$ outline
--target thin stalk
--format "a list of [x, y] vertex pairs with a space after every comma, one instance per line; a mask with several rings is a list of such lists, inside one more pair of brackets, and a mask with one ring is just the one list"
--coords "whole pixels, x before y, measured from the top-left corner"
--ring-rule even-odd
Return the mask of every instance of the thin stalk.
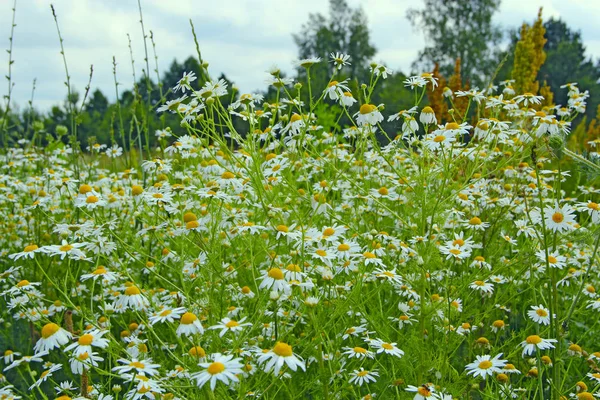
[[6, 106], [0, 122], [2, 124], [0, 127], [0, 147], [3, 148], [8, 144], [8, 121], [10, 109], [10, 105], [14, 84], [12, 80], [12, 65], [14, 61], [12, 57], [12, 53], [14, 33], [14, 29], [16, 26], [15, 21], [17, 0], [14, 0], [12, 11], [12, 18], [10, 35], [9, 40], [9, 48], [7, 51], [9, 56], [8, 63], [8, 72], [6, 76], [8, 83], [8, 93], [4, 96], [6, 100]]

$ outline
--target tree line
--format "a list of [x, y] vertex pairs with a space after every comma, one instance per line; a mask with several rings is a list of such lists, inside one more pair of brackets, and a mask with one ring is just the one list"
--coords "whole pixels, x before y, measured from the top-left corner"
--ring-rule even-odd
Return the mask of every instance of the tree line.
[[[600, 98], [600, 61], [588, 58], [580, 31], [573, 29], [560, 19], [543, 20], [542, 10], [535, 21], [527, 21], [518, 29], [506, 29], [493, 23], [492, 17], [499, 11], [501, 0], [425, 0], [422, 8], [407, 10], [407, 17], [413, 26], [424, 34], [427, 45], [419, 53], [413, 64], [411, 74], [430, 70], [441, 82], [438, 92], [429, 94], [428, 100], [440, 118], [448, 117], [448, 105], [444, 103], [441, 91], [447, 86], [454, 90], [465, 90], [476, 87], [482, 90], [497, 82], [510, 80], [517, 90], [531, 91], [549, 97], [548, 103], [566, 104], [568, 92], [560, 87], [566, 83], [577, 82], [581, 91], [589, 90], [588, 108], [578, 120], [579, 141], [600, 137], [600, 124], [596, 116]], [[190, 56], [182, 62], [174, 60], [167, 71], [155, 79], [145, 76], [138, 79], [133, 88], [120, 92], [117, 99], [111, 102], [99, 88], [80, 94], [74, 91], [61, 103], [44, 113], [30, 106], [20, 110], [3, 108], [0, 116], [4, 116], [2, 123], [10, 140], [41, 138], [40, 132], [56, 136], [63, 130], [76, 124], [77, 138], [83, 149], [95, 143], [116, 143], [127, 150], [137, 143], [148, 148], [157, 145], [156, 131], [169, 127], [175, 134], [184, 134], [178, 116], [168, 113], [157, 113], [156, 108], [166, 100], [175, 96], [171, 91], [185, 72], [194, 72], [199, 79], [194, 83], [201, 87], [206, 79], [197, 56]], [[350, 55], [350, 64], [338, 71], [336, 81], [347, 80], [353, 93], [360, 92], [359, 82], [369, 81], [369, 63], [378, 52], [371, 38], [367, 17], [362, 7], [353, 8], [344, 0], [330, 0], [328, 15], [311, 13], [299, 33], [292, 35], [298, 48], [298, 58], [320, 57], [323, 61], [309, 69], [312, 88], [324, 88], [329, 81], [334, 66], [327, 62], [332, 51]], [[401, 71], [390, 71], [388, 78], [382, 81], [372, 103], [383, 103], [391, 113], [410, 108], [414, 101], [410, 91], [400, 89], [408, 76]], [[340, 121], [330, 115], [339, 115], [341, 108], [333, 102], [324, 102], [319, 113], [327, 130]], [[304, 86], [308, 84], [307, 69], [298, 67], [293, 78]], [[275, 102], [276, 92], [273, 87], [266, 87], [262, 92], [266, 102]], [[226, 106], [240, 97], [235, 91], [232, 97], [223, 100]], [[384, 128], [392, 133], [399, 128], [385, 121]], [[241, 121], [236, 128], [241, 132], [247, 129]], [[79, 106], [75, 121], [71, 111]], [[233, 84], [223, 73], [219, 78]], [[304, 89], [305, 101], [308, 95]]]

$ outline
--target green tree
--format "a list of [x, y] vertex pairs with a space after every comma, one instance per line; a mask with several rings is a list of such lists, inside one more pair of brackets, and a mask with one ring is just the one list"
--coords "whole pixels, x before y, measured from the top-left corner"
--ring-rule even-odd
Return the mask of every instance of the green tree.
[[581, 91], [589, 90], [590, 96], [586, 113], [588, 120], [595, 116], [597, 107], [600, 102], [600, 86], [597, 82], [600, 78], [600, 65], [594, 64], [592, 60], [586, 56], [580, 32], [571, 30], [564, 21], [557, 19], [550, 19], [545, 24], [547, 41], [544, 48], [547, 57], [539, 72], [538, 77], [540, 81], [546, 81], [554, 94], [554, 100], [556, 104], [566, 105], [568, 91], [559, 87], [569, 82], [577, 82]]
[[100, 89], [96, 89], [91, 95], [84, 108], [88, 112], [92, 114], [97, 113], [100, 115], [104, 114], [108, 108], [109, 102], [105, 95], [104, 95]]
[[425, 0], [423, 9], [409, 9], [406, 16], [414, 27], [423, 31], [428, 45], [419, 54], [418, 58], [413, 64], [413, 68], [419, 71], [432, 71], [435, 63], [439, 63], [440, 73], [447, 77], [452, 75], [456, 58], [460, 58], [463, 78], [481, 87], [487, 78], [491, 77], [497, 65], [497, 55], [502, 37], [502, 30], [492, 23], [492, 17], [499, 8], [501, 0]]
[[[547, 41], [543, 48], [546, 54], [546, 58], [538, 73], [537, 79], [542, 83], [546, 82], [554, 95], [554, 103], [566, 106], [568, 90], [559, 87], [569, 82], [577, 82], [581, 91], [588, 90], [590, 95], [586, 112], [589, 121], [595, 117], [597, 107], [600, 103], [600, 86], [597, 82], [600, 78], [600, 62], [594, 63], [592, 59], [587, 56], [581, 33], [573, 30], [562, 20], [551, 18], [543, 24], [545, 31], [544, 37]], [[499, 55], [498, 61], [507, 58], [497, 77], [498, 81], [511, 78], [514, 61], [515, 50], [519, 39], [519, 31], [511, 30], [510, 35], [510, 44], [504, 53]]]
[[[320, 14], [309, 14], [309, 21], [302, 26], [300, 33], [292, 35], [298, 48], [298, 56], [300, 60], [311, 57], [320, 57], [323, 61], [311, 68], [311, 80], [314, 75], [314, 87], [319, 89], [324, 88], [333, 70], [333, 65], [329, 62], [329, 53], [334, 52], [339, 52], [350, 55], [351, 64], [343, 70], [349, 77], [365, 80], [368, 63], [376, 53], [376, 49], [371, 42], [366, 16], [362, 8], [351, 8], [345, 0], [330, 0], [329, 18]], [[307, 72], [302, 68], [298, 69], [299, 80], [303, 81]]]

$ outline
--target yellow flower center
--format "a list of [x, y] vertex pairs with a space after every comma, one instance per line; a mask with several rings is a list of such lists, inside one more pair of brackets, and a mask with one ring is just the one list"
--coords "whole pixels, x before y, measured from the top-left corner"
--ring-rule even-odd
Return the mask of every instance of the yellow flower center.
[[73, 246], [69, 244], [67, 244], [59, 247], [59, 251], [63, 252], [67, 252], [73, 249]]
[[542, 342], [542, 339], [537, 335], [531, 335], [526, 338], [526, 343], [536, 345]]
[[192, 313], [188, 312], [187, 312], [183, 314], [180, 321], [181, 324], [188, 325], [193, 323], [198, 319], [196, 315]]
[[278, 225], [276, 228], [277, 231], [286, 233], [290, 231], [289, 230], [288, 226], [284, 225]]
[[575, 344], [571, 344], [568, 349], [569, 350], [577, 353], [581, 353], [582, 352], [582, 348], [579, 345]]
[[478, 366], [481, 369], [488, 369], [492, 367], [494, 365], [489, 360], [485, 360], [481, 362], [480, 362]]
[[137, 185], [133, 185], [132, 188], [132, 194], [135, 196], [139, 195], [143, 192], [143, 188], [141, 186]]
[[93, 340], [93, 336], [90, 334], [85, 334], [81, 336], [78, 341], [78, 344], [82, 346], [90, 346]]
[[25, 247], [23, 251], [26, 252], [30, 252], [34, 251], [38, 249], [38, 246], [34, 244], [33, 245], [29, 245]]
[[319, 250], [316, 250], [316, 254], [322, 257], [326, 257], [327, 255], [326, 251], [321, 249], [317, 249]]
[[377, 108], [375, 105], [369, 104], [364, 104], [360, 107], [359, 111], [361, 115], [369, 114], [378, 109]]
[[90, 185], [84, 184], [80, 186], [79, 191], [80, 194], [84, 194], [88, 193], [92, 191], [92, 187]]
[[268, 271], [268, 276], [276, 280], [282, 280], [284, 277], [284, 275], [280, 268], [273, 268]]
[[365, 370], [359, 372], [358, 371], [357, 376], [362, 377], [366, 376], [367, 374], [368, 376], [369, 371]]
[[364, 252], [363, 255], [366, 258], [371, 259], [376, 258], [376, 255], [372, 253], [367, 251], [368, 252]]
[[552, 217], [553, 222], [558, 223], [559, 223], [563, 222], [564, 218], [564, 216], [562, 213], [558, 212], [557, 212], [553, 214]]
[[323, 235], [326, 236], [331, 236], [335, 234], [335, 230], [332, 228], [327, 228], [323, 231]]
[[600, 210], [600, 206], [597, 203], [591, 202], [587, 205], [588, 208], [593, 210], [598, 211]]
[[393, 345], [392, 345], [388, 343], [384, 343], [380, 346], [383, 346], [381, 347], [387, 350], [392, 350], [394, 348]]
[[293, 355], [292, 347], [289, 345], [283, 342], [277, 342], [273, 349], [273, 352], [277, 355], [283, 357], [289, 357]]
[[480, 218], [478, 217], [474, 217], [470, 219], [469, 222], [470, 225], [480, 225], [482, 222]]
[[126, 288], [124, 293], [128, 296], [138, 295], [141, 293], [140, 289], [135, 286], [130, 286]]
[[207, 372], [212, 375], [216, 375], [222, 373], [224, 370], [225, 372], [225, 365], [222, 363], [218, 362], [214, 362], [210, 364], [207, 369]]
[[299, 265], [295, 264], [289, 264], [286, 268], [286, 270], [293, 272], [301, 272], [301, 269]]
[[577, 394], [577, 399], [580, 400], [595, 400], [594, 395], [586, 391]]
[[192, 347], [188, 352], [190, 355], [202, 358], [206, 356], [205, 350], [202, 347], [198, 346], [194, 346], [196, 347]]
[[547, 317], [548, 315], [548, 313], [543, 309], [537, 309], [536, 312], [537, 315], [541, 317]]
[[348, 251], [350, 249], [350, 245], [343, 243], [339, 245], [337, 249], [339, 250], [337, 251]]
[[27, 280], [20, 280], [22, 281], [18, 282], [16, 286], [20, 288], [26, 286], [27, 286], [31, 283]]
[[145, 365], [143, 363], [136, 361], [129, 363], [129, 366], [133, 367], [137, 369], [144, 369], [145, 367]]
[[437, 143], [438, 143], [442, 142], [447, 138], [443, 135], [438, 135], [432, 140]]
[[99, 198], [97, 196], [91, 195], [86, 198], [86, 203], [89, 204], [97, 203], [99, 200]]
[[58, 332], [60, 328], [57, 324], [53, 323], [48, 323], [42, 328], [41, 333], [42, 338], [46, 339]]
[[465, 243], [466, 242], [462, 239], [458, 239], [454, 240], [452, 244], [455, 246], [458, 245], [459, 247], [464, 245]]
[[353, 350], [355, 353], [364, 354], [368, 353], [366, 352], [368, 351], [364, 348], [360, 347], [354, 347]]
[[197, 228], [201, 225], [200, 224], [197, 220], [193, 220], [186, 223], [186, 229], [188, 229], [188, 230]]
[[238, 322], [234, 320], [230, 320], [230, 321], [225, 324], [225, 325], [227, 328], [231, 328], [239, 326], [239, 324]]

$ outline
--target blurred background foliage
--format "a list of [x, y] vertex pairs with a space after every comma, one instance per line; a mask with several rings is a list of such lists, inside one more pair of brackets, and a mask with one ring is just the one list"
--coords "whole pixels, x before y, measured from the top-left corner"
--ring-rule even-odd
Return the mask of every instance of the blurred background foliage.
[[[431, 105], [441, 123], [452, 118], [448, 110], [451, 106], [442, 94], [446, 85], [453, 90], [484, 89], [501, 81], [512, 79], [515, 90], [544, 95], [547, 99], [544, 106], [566, 104], [568, 91], [560, 87], [566, 83], [577, 82], [581, 91], [590, 91], [586, 111], [573, 122], [569, 145], [572, 150], [582, 153], [591, 151], [588, 142], [600, 138], [600, 120], [598, 114], [600, 102], [600, 62], [587, 56], [580, 33], [558, 19], [543, 20], [542, 9], [535, 20], [527, 21], [517, 30], [495, 25], [492, 20], [500, 5], [500, 0], [425, 0], [422, 8], [407, 10], [407, 18], [413, 26], [425, 36], [426, 46], [419, 53], [410, 71], [395, 71], [385, 80], [380, 80], [371, 103], [384, 104], [388, 115], [412, 107], [415, 99], [403, 83], [408, 76], [426, 71], [431, 72], [441, 81], [437, 90], [429, 92], [422, 105]], [[169, 113], [158, 114], [155, 109], [167, 100], [177, 97], [171, 91], [185, 72], [195, 72], [199, 79], [193, 84], [201, 88], [205, 80], [198, 57], [192, 55], [181, 61], [173, 60], [168, 70], [138, 77], [129, 89], [123, 89], [119, 83], [117, 100], [113, 102], [100, 90], [82, 91], [72, 88], [72, 94], [46, 112], [40, 112], [31, 104], [22, 108], [0, 106], [1, 125], [10, 144], [22, 138], [31, 139], [39, 132], [55, 136], [59, 125], [73, 127], [70, 110], [76, 107], [81, 110], [75, 119], [77, 138], [83, 151], [92, 143], [117, 144], [128, 150], [140, 144], [139, 148], [154, 148], [158, 143], [154, 132], [169, 126], [176, 135], [186, 132], [179, 124], [179, 118]], [[348, 86], [361, 102], [359, 83], [368, 81], [370, 75], [369, 64], [377, 55], [377, 49], [369, 34], [369, 22], [362, 8], [353, 8], [344, 0], [330, 0], [329, 14], [312, 13], [299, 32], [293, 35], [298, 51], [298, 58], [320, 57], [324, 60], [310, 69], [313, 96], [321, 94], [314, 91], [326, 86], [333, 72], [333, 65], [329, 60], [330, 52], [341, 52], [351, 56], [351, 64], [339, 71], [336, 80], [348, 79]], [[348, 123], [347, 117], [338, 118], [341, 110], [333, 101], [319, 109], [319, 116], [328, 129]], [[272, 86], [261, 91], [267, 103], [275, 102], [276, 91]], [[381, 124], [392, 138], [400, 128], [399, 122]], [[306, 69], [298, 68], [292, 78], [307, 85]], [[236, 129], [243, 133], [249, 128], [241, 119], [236, 119]], [[223, 100], [226, 106], [240, 97], [235, 90], [231, 97]], [[457, 98], [453, 107], [462, 115], [464, 105]], [[234, 85], [225, 75], [211, 77], [223, 80]], [[308, 90], [302, 90], [304, 102], [308, 101]]]

